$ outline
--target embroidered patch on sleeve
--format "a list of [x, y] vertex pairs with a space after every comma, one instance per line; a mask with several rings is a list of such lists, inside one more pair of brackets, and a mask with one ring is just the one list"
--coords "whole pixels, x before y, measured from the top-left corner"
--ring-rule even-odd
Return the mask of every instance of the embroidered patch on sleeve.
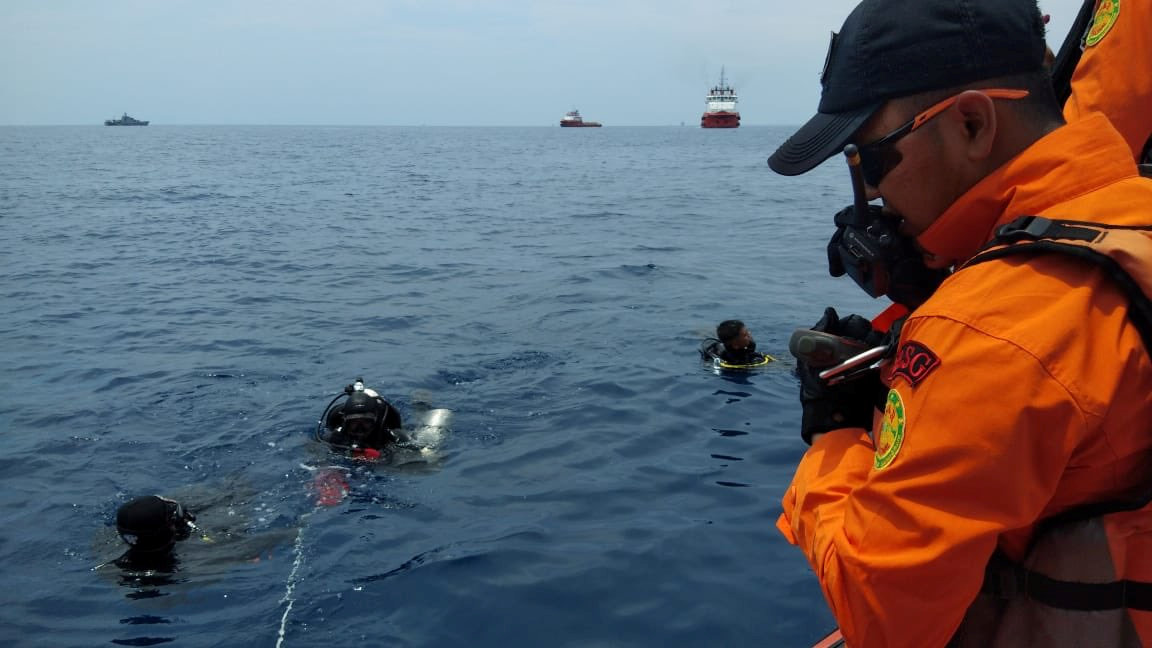
[[1104, 0], [1098, 4], [1091, 26], [1083, 38], [1083, 47], [1092, 47], [1102, 41], [1117, 21], [1120, 9], [1120, 0]]
[[901, 395], [893, 388], [888, 394], [884, 412], [875, 446], [874, 468], [878, 470], [884, 469], [892, 463], [901, 449], [905, 431], [906, 415]]
[[929, 349], [921, 343], [910, 340], [901, 345], [896, 354], [892, 371], [892, 377], [903, 377], [913, 388], [941, 364], [939, 358]]

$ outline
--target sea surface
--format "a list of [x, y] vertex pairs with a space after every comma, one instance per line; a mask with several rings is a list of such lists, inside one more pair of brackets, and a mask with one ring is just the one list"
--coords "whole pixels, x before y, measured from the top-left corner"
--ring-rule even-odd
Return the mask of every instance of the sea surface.
[[[775, 528], [781, 497], [802, 454], [796, 381], [786, 346], [792, 329], [814, 323], [826, 304], [871, 316], [884, 306], [826, 271], [825, 248], [833, 213], [851, 201], [846, 169], [837, 159], [797, 179], [773, 175], [764, 161], [792, 129], [769, 127], [711, 130], [688, 128], [82, 127], [0, 127], [0, 646], [809, 646], [835, 625], [810, 568]], [[393, 402], [414, 426], [425, 407], [448, 408], [455, 414], [440, 449], [423, 464], [370, 465], [333, 454], [311, 437], [322, 410], [343, 387], [359, 376]], [[107, 563], [123, 553], [112, 523], [119, 504], [151, 492], [177, 497], [198, 512], [203, 533], [178, 545], [176, 571], [140, 574]], [[760, 347], [780, 361], [753, 373], [717, 374], [698, 360], [697, 347], [726, 318], [744, 319]], [[348, 495], [325, 506], [315, 484], [322, 471], [341, 471]]]

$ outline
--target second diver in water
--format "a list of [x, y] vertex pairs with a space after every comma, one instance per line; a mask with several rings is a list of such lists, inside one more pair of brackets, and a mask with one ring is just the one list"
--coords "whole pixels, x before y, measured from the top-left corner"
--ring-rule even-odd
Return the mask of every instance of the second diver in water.
[[354, 383], [345, 387], [344, 391], [330, 402], [317, 425], [316, 437], [332, 447], [347, 450], [355, 456], [367, 458], [377, 458], [392, 445], [412, 441], [402, 430], [403, 423], [399, 411], [374, 390], [365, 387], [360, 377]]
[[116, 516], [117, 532], [130, 549], [115, 562], [118, 566], [148, 569], [164, 568], [173, 564], [172, 552], [176, 542], [188, 539], [193, 531], [197, 529], [194, 523], [195, 516], [175, 500], [155, 495], [136, 497], [118, 508]]

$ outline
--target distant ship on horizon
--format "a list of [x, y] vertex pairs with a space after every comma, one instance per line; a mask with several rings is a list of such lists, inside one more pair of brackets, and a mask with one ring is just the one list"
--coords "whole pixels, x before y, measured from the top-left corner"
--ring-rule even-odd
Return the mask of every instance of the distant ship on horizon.
[[584, 121], [578, 110], [573, 110], [566, 113], [560, 122], [560, 127], [601, 127], [602, 123], [591, 121]]
[[115, 118], [104, 120], [104, 126], [145, 126], [149, 125], [149, 120], [139, 120], [127, 115], [127, 113], [124, 113], [121, 118]]
[[738, 100], [736, 92], [725, 80], [724, 68], [722, 66], [720, 81], [718, 85], [712, 87], [706, 96], [707, 108], [701, 119], [701, 128], [738, 128], [740, 123], [740, 116], [736, 108]]

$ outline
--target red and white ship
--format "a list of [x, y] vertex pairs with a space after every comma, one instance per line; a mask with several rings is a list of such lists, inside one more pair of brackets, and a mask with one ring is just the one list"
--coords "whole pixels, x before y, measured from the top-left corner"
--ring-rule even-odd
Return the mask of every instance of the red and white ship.
[[738, 100], [735, 90], [725, 82], [724, 70], [722, 66], [720, 83], [711, 88], [706, 98], [708, 108], [701, 118], [701, 128], [737, 128], [740, 123], [740, 116], [736, 108]]
[[566, 113], [560, 122], [560, 127], [602, 127], [601, 123], [592, 121], [584, 121], [578, 110], [573, 110]]

